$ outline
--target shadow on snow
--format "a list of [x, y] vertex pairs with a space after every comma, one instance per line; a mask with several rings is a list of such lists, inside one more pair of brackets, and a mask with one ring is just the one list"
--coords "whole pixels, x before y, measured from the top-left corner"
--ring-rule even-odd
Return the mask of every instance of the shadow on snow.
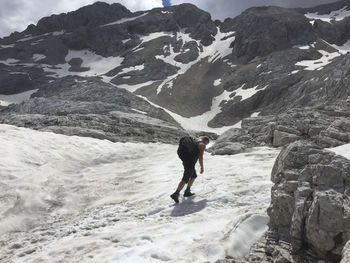
[[174, 206], [174, 208], [171, 213], [170, 216], [175, 217], [183, 216], [196, 213], [204, 209], [207, 205], [207, 201], [206, 199], [196, 202], [193, 201], [194, 197], [190, 198], [187, 198], [185, 199], [180, 203]]

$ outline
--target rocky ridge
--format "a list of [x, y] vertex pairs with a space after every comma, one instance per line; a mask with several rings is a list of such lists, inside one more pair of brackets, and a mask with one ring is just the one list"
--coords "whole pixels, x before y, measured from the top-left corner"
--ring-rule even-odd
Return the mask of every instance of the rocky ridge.
[[350, 143], [350, 128], [349, 124], [350, 108], [350, 104], [346, 101], [338, 101], [336, 105], [331, 103], [315, 108], [295, 108], [277, 115], [260, 116], [247, 118], [242, 121], [242, 128], [234, 128], [227, 131], [219, 137], [215, 145], [209, 150], [214, 154], [234, 154], [243, 151], [248, 148], [267, 145], [277, 147], [284, 146], [299, 140], [306, 140], [311, 141], [323, 148], [334, 147], [345, 144]]
[[[346, 12], [346, 1], [342, 1], [334, 5], [326, 5], [311, 9], [290, 9], [275, 7], [261, 7], [248, 9], [235, 19], [227, 19], [223, 22], [212, 20], [209, 14], [190, 4], [154, 9], [149, 11], [133, 13], [119, 4], [111, 5], [99, 2], [70, 13], [43, 18], [37, 25], [31, 25], [23, 32], [13, 34], [0, 40], [0, 79], [3, 84], [0, 89], [0, 93], [8, 95], [35, 89], [57, 79], [70, 75], [84, 77], [99, 76], [106, 82], [145, 97], [153, 103], [182, 116], [189, 123], [191, 117], [202, 118], [207, 130], [231, 126], [255, 113], [264, 116], [283, 112], [296, 107], [317, 106], [325, 102], [334, 101], [347, 95], [346, 77], [349, 60], [343, 45], [350, 37], [346, 34], [348, 17], [341, 19], [336, 17], [328, 22], [317, 18], [319, 14], [340, 9]], [[340, 37], [326, 38], [335, 31]]]
[[114, 141], [134, 141], [175, 143], [187, 133], [180, 128], [176, 121], [162, 109], [153, 106], [144, 100], [125, 90], [119, 89], [96, 78], [67, 77], [55, 81], [41, 88], [33, 94], [31, 99], [20, 104], [13, 104], [1, 110], [0, 115], [0, 123], [12, 124], [18, 126], [28, 127], [40, 130], [49, 131], [70, 135], [85, 136]]

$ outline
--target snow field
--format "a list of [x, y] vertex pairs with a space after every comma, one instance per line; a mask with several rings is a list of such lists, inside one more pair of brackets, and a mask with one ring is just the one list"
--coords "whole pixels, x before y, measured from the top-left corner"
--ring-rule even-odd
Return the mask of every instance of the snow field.
[[227, 255], [240, 256], [247, 252], [250, 246], [266, 229], [266, 210], [270, 200], [270, 171], [279, 150], [267, 148], [256, 148], [253, 152], [231, 156], [212, 156], [206, 153], [204, 157], [205, 173], [198, 176], [192, 190], [198, 194], [193, 198], [181, 198], [181, 203], [175, 206], [169, 196], [175, 189], [182, 175], [182, 165], [176, 154], [177, 146], [160, 144], [115, 143], [88, 138], [71, 137], [0, 124], [0, 155], [2, 159], [0, 163], [1, 188], [0, 241], [7, 245], [0, 247], [0, 257], [15, 262], [193, 262], [214, 261]]
[[[31, 95], [38, 91], [38, 89], [33, 89], [35, 90], [31, 90], [24, 92], [12, 95], [4, 95], [0, 94], [0, 106], [7, 106], [14, 103], [17, 104], [30, 99]], [[19, 73], [17, 74], [21, 74], [23, 73]]]
[[319, 19], [326, 22], [330, 23], [333, 21], [340, 21], [344, 19], [346, 17], [350, 16], [350, 11], [346, 5], [345, 7], [339, 10], [335, 11], [333, 11], [329, 14], [325, 14], [321, 15], [317, 13], [309, 13], [305, 14], [306, 17], [311, 20], [315, 20]]
[[[85, 77], [83, 76], [95, 76], [104, 74], [117, 67], [120, 66], [124, 59], [120, 57], [105, 57], [98, 55], [91, 51], [87, 50], [70, 50], [65, 59], [67, 63], [66, 64], [60, 64], [54, 67], [47, 65], [43, 64], [43, 70], [49, 72], [55, 73], [55, 77], [63, 77], [73, 75]], [[72, 58], [81, 58], [83, 61], [81, 67], [85, 67], [90, 69], [88, 71], [80, 72], [70, 72], [69, 69], [71, 67], [68, 63]]]
[[298, 62], [294, 65], [304, 67], [304, 70], [312, 71], [315, 70], [319, 70], [323, 69], [323, 67], [331, 63], [333, 59], [341, 55], [341, 53], [340, 52], [336, 52], [330, 53], [326, 51], [322, 50], [318, 50], [318, 52], [322, 54], [322, 57], [320, 59], [316, 60], [306, 60]]

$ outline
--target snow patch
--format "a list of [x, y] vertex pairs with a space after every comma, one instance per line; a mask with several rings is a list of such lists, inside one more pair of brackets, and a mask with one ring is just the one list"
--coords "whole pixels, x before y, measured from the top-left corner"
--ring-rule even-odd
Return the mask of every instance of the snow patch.
[[57, 36], [65, 34], [65, 32], [63, 29], [62, 31], [58, 31], [52, 32], [53, 37], [54, 36]]
[[[122, 88], [127, 90], [131, 92], [133, 92], [143, 87], [151, 85], [157, 82], [158, 81], [147, 81], [149, 82], [145, 82], [138, 84], [132, 85], [126, 84], [116, 85], [118, 88]], [[110, 80], [108, 80], [104, 77], [103, 79], [107, 82], [109, 83]]]
[[16, 66], [17, 64], [20, 60], [12, 58], [9, 58], [5, 60], [0, 60], [0, 64], [1, 63], [8, 66]]
[[222, 85], [221, 84], [221, 78], [216, 80], [215, 80], [213, 85], [216, 86]]
[[301, 70], [295, 70], [293, 71], [287, 75], [290, 75], [288, 76], [296, 74]]
[[318, 70], [322, 68], [332, 62], [333, 59], [341, 55], [341, 53], [337, 52], [330, 53], [326, 51], [322, 50], [318, 50], [318, 52], [322, 54], [322, 56], [320, 59], [316, 60], [306, 60], [298, 62], [294, 65], [304, 67], [304, 70], [312, 71], [314, 70]]
[[350, 11], [346, 5], [345, 7], [339, 10], [335, 11], [333, 11], [329, 14], [325, 14], [321, 15], [317, 13], [308, 13], [304, 15], [309, 19], [314, 20], [319, 19], [326, 22], [330, 23], [333, 21], [340, 21], [344, 19], [346, 17], [350, 16]]
[[267, 87], [266, 85], [263, 89], [258, 89], [259, 85], [255, 86], [251, 88], [245, 89], [243, 88], [247, 85], [245, 84], [244, 83], [241, 87], [233, 91], [234, 93], [235, 91], [235, 95], [234, 97], [240, 96], [242, 97], [242, 101], [247, 99], [255, 95], [258, 91], [263, 90]]
[[69, 51], [65, 59], [67, 63], [74, 58], [81, 58], [83, 61], [81, 67], [89, 68], [89, 70], [84, 72], [70, 72], [69, 69], [71, 67], [68, 63], [64, 64], [60, 64], [53, 67], [49, 65], [42, 64], [43, 70], [47, 72], [51, 72], [55, 73], [55, 77], [62, 77], [71, 75], [82, 76], [95, 76], [104, 74], [121, 65], [124, 58], [118, 57], [104, 57], [97, 54], [88, 50], [69, 50]]
[[134, 17], [129, 18], [125, 18], [118, 20], [117, 21], [102, 25], [99, 27], [105, 27], [114, 25], [121, 24], [128, 22], [133, 21], [137, 19], [147, 15], [149, 13], [144, 13], [144, 14]]
[[327, 149], [329, 150], [348, 159], [350, 159], [350, 144], [344, 144], [346, 145], [339, 146], [332, 148]]
[[310, 45], [306, 45], [302, 46], [301, 45], [297, 45], [292, 48], [298, 48], [302, 50], [306, 50], [310, 49]]
[[0, 94], [0, 106], [7, 106], [11, 104], [18, 104], [24, 101], [26, 101], [30, 99], [31, 95], [38, 91], [38, 89], [33, 89], [35, 90], [31, 90], [24, 92], [16, 94], [8, 95], [4, 95]]
[[334, 44], [330, 44], [331, 46], [335, 48], [342, 54], [348, 54], [346, 53], [350, 52], [350, 40], [349, 40], [341, 46], [338, 46]]
[[11, 45], [0, 45], [0, 49], [11, 48], [12, 48], [16, 45], [12, 44], [9, 44]]
[[36, 63], [38, 61], [46, 58], [46, 56], [42, 54], [33, 54], [32, 58]]
[[140, 71], [144, 69], [144, 67], [145, 69], [144, 64], [140, 65], [139, 65], [128, 68], [123, 68], [121, 72], [119, 72], [116, 76], [123, 74], [124, 74], [134, 71]]
[[147, 115], [147, 112], [142, 111], [132, 108], [133, 111], [146, 115]]

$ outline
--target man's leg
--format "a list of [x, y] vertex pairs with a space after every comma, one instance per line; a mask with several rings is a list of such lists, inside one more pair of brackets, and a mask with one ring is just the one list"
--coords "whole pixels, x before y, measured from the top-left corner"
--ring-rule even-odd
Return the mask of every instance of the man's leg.
[[192, 171], [190, 163], [185, 159], [183, 160], [184, 172], [183, 177], [177, 188], [177, 190], [171, 195], [169, 196], [177, 203], [179, 203], [179, 199], [178, 198], [180, 194], [180, 192], [183, 188], [189, 181], [193, 172]]
[[191, 193], [191, 187], [193, 184], [197, 176], [196, 172], [195, 167], [192, 167], [192, 169], [190, 179], [187, 185], [187, 187], [184, 194], [185, 197], [189, 197], [194, 195], [194, 193]]
[[177, 190], [177, 191], [179, 194], [185, 185], [187, 183], [185, 182], [182, 180], [179, 184]]
[[187, 185], [187, 189], [185, 190], [190, 189], [194, 182], [196, 178], [191, 178], [188, 183]]

